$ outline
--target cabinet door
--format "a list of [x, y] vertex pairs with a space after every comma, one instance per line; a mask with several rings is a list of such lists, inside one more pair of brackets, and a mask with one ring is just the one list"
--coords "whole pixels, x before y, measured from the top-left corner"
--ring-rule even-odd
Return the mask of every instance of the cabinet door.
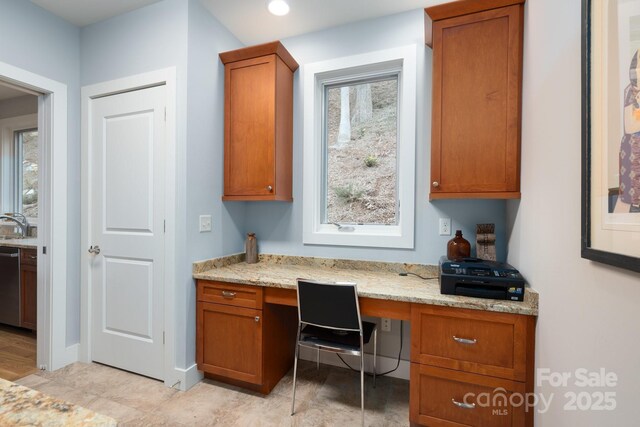
[[276, 58], [274, 54], [262, 57], [232, 63], [225, 65], [225, 196], [269, 196], [275, 191], [275, 122]]
[[198, 301], [197, 306], [197, 360], [199, 369], [209, 373], [254, 384], [262, 384], [262, 311], [258, 310], [226, 305], [202, 302]]
[[522, 5], [516, 5], [433, 22], [434, 68], [433, 80], [432, 171], [431, 198], [444, 198], [457, 192], [459, 197], [519, 197], [520, 96], [522, 73]]
[[23, 264], [21, 267], [21, 326], [28, 329], [36, 330], [37, 326], [37, 266], [32, 264]]

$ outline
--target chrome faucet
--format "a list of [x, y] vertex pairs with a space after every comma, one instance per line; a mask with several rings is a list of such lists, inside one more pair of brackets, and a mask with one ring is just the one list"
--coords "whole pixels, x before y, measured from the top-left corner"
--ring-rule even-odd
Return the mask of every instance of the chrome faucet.
[[0, 215], [0, 221], [7, 220], [14, 222], [18, 225], [21, 231], [22, 238], [28, 237], [29, 225], [27, 219], [25, 216], [19, 213], [11, 213], [9, 214]]

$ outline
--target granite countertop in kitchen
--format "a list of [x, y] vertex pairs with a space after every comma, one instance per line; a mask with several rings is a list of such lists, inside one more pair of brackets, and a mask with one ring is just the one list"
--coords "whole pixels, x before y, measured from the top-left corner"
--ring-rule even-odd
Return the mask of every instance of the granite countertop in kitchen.
[[37, 249], [37, 238], [24, 238], [10, 239], [0, 238], [0, 247], [11, 247], [29, 249]]
[[4, 380], [0, 378], [0, 425], [5, 426], [96, 426], [105, 427], [116, 426], [117, 422], [112, 418], [96, 413], [87, 409], [46, 395], [38, 391]]
[[[346, 260], [262, 254], [258, 263], [248, 264], [244, 262], [244, 253], [200, 262], [193, 263], [193, 278], [199, 279], [277, 288], [296, 289], [296, 278], [333, 282], [343, 281], [356, 282], [359, 296], [382, 299], [499, 312], [537, 316], [538, 312], [538, 293], [527, 286], [523, 302], [486, 299], [441, 294], [438, 278], [438, 266], [427, 265]], [[425, 280], [413, 275], [399, 276], [403, 272], [415, 273], [429, 279]]]

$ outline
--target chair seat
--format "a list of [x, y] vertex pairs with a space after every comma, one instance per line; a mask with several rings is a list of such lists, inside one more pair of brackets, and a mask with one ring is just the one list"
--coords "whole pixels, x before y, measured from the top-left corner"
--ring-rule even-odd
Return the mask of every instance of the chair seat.
[[[315, 346], [339, 348], [339, 349], [349, 351], [360, 351], [360, 338], [358, 332], [344, 331], [329, 329], [311, 325], [306, 325], [302, 331], [300, 342], [302, 344], [307, 344]], [[368, 322], [362, 321], [363, 333], [363, 341], [366, 345], [370, 340], [373, 332], [376, 328], [376, 323]]]

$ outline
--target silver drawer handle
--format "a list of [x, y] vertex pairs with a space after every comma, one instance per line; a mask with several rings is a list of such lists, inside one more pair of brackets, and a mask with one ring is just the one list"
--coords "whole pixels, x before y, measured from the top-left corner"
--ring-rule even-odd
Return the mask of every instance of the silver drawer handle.
[[459, 402], [452, 398], [452, 403], [456, 406], [463, 409], [475, 409], [476, 406], [475, 403], [471, 403], [471, 404]]
[[477, 340], [475, 339], [469, 339], [461, 338], [454, 336], [453, 335], [453, 339], [457, 342], [462, 344], [473, 345], [477, 343]]
[[222, 291], [222, 296], [225, 298], [233, 299], [236, 295], [236, 293], [234, 292], [226, 291]]

